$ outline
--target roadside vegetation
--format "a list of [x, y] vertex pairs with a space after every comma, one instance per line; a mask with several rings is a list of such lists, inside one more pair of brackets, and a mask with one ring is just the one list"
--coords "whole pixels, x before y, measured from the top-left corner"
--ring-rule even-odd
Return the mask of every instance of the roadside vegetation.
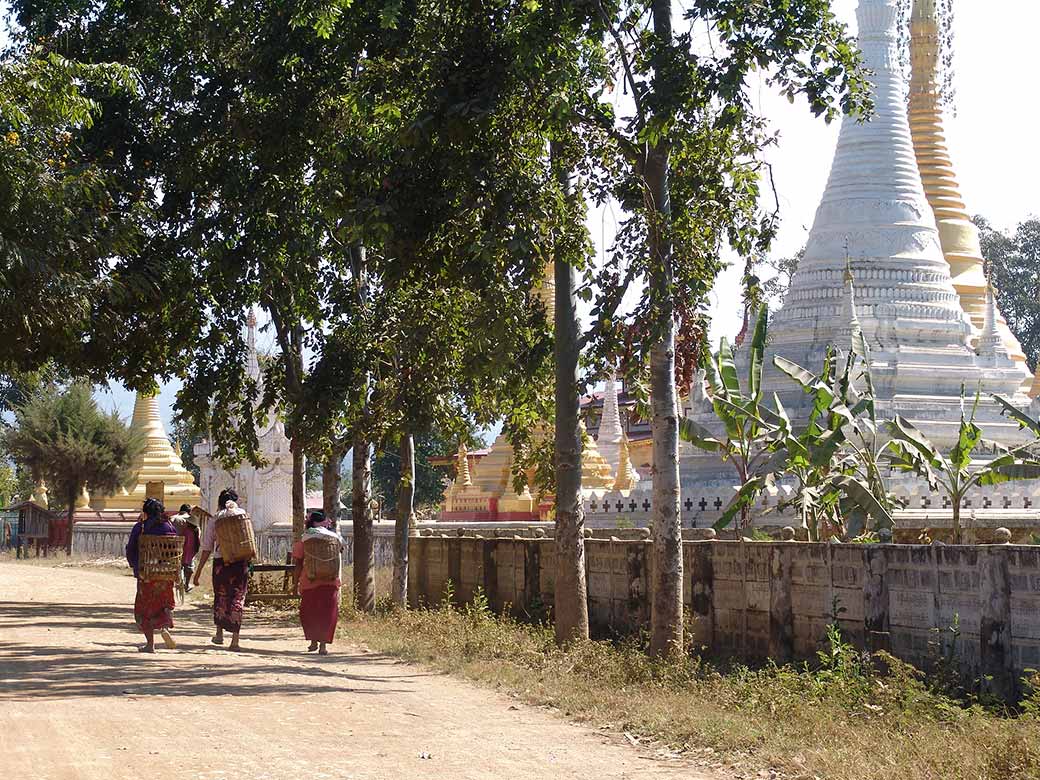
[[375, 614], [363, 615], [346, 602], [339, 634], [346, 640], [474, 680], [532, 704], [554, 707], [565, 717], [626, 736], [628, 741], [680, 753], [687, 758], [761, 776], [830, 780], [1006, 780], [1010, 778], [1040, 778], [1040, 694], [1033, 689], [1017, 710], [977, 698], [957, 687], [940, 662], [931, 677], [887, 654], [864, 655], [833, 632], [813, 664], [757, 667], [704, 661], [691, 652], [678, 659], [655, 659], [645, 652], [645, 637], [618, 643], [595, 641], [558, 648], [551, 625], [525, 625], [492, 613], [483, 599], [468, 606], [404, 611], [392, 608], [385, 598]]

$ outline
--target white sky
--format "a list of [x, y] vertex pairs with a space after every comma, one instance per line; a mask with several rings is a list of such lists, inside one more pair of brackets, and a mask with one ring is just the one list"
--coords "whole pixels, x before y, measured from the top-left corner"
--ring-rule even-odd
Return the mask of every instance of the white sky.
[[[1036, 153], [1040, 110], [1034, 95], [1036, 32], [1040, 27], [1040, 3], [1036, 0], [957, 0], [955, 20], [955, 60], [956, 116], [946, 117], [948, 140], [969, 212], [985, 215], [997, 228], [1013, 228], [1020, 220], [1040, 212], [1036, 190], [1040, 180], [1040, 154]], [[781, 135], [779, 145], [768, 152], [780, 198], [782, 226], [773, 251], [777, 257], [795, 253], [805, 242], [828, 174], [840, 123], [827, 124], [812, 117], [803, 101], [792, 105], [763, 86], [758, 92], [759, 105]], [[713, 337], [735, 333], [740, 327], [739, 286], [740, 264], [719, 276], [713, 295]], [[598, 246], [604, 231], [610, 238], [613, 219], [597, 212], [590, 217], [590, 231]], [[129, 416], [134, 396], [118, 387], [103, 400]], [[835, 13], [855, 31], [855, 0], [832, 0]], [[160, 402], [168, 425], [177, 385], [164, 386]], [[258, 337], [260, 349], [269, 348], [270, 338]]]

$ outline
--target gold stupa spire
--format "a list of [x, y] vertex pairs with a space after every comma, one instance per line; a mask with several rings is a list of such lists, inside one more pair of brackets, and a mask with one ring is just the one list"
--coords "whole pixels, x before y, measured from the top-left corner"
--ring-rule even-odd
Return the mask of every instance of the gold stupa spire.
[[95, 503], [102, 509], [139, 509], [147, 496], [154, 494], [154, 487], [161, 483], [164, 503], [168, 506], [181, 503], [197, 503], [201, 496], [200, 488], [194, 484], [194, 479], [175, 452], [165, 430], [160, 413], [157, 395], [137, 392], [131, 426], [145, 437], [145, 448], [136, 465], [136, 486], [127, 493], [101, 498]]
[[467, 449], [464, 442], [460, 444], [457, 457], [457, 475], [456, 484], [460, 487], [472, 485], [472, 481], [470, 473]]
[[[912, 69], [909, 106], [909, 121], [919, 170], [927, 199], [935, 215], [943, 253], [951, 269], [952, 280], [962, 306], [977, 330], [985, 326], [987, 283], [978, 231], [967, 211], [946, 142], [941, 104], [939, 24], [935, 0], [914, 0], [911, 21], [911, 51]], [[1009, 329], [1003, 317], [998, 314], [997, 330], [1011, 358], [1028, 371], [1021, 345]]]

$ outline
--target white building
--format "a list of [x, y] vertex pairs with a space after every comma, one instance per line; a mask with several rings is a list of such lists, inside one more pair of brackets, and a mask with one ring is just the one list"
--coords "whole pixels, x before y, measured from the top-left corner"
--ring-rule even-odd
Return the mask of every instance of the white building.
[[[290, 443], [281, 420], [271, 414], [265, 427], [257, 431], [264, 466], [257, 468], [246, 462], [231, 470], [225, 469], [215, 457], [212, 443], [207, 439], [194, 446], [195, 461], [200, 470], [201, 505], [212, 514], [219, 510], [216, 503], [221, 491], [230, 487], [239, 494], [241, 506], [249, 512], [256, 530], [263, 530], [276, 523], [292, 523], [292, 457]], [[247, 321], [248, 339], [247, 372], [259, 385], [262, 381], [255, 341], [256, 319], [251, 311]]]

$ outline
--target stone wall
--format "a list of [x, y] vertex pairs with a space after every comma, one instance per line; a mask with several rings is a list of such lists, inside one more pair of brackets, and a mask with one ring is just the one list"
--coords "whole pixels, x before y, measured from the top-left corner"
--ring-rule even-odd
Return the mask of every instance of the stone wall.
[[[99, 557], [123, 557], [132, 523], [98, 522], [77, 522], [72, 545], [75, 553]], [[283, 563], [291, 546], [291, 525], [279, 524], [257, 534], [257, 543], [261, 561]], [[391, 566], [393, 558], [392, 538], [393, 524], [375, 524], [375, 546], [376, 562], [378, 566]], [[341, 525], [341, 532], [345, 543], [344, 562], [348, 564], [353, 560], [352, 530], [349, 524]]]
[[100, 522], [76, 522], [74, 526], [73, 549], [74, 553], [102, 557], [122, 558], [125, 554], [125, 548], [133, 523]]
[[[773, 658], [779, 661], [813, 658], [825, 641], [827, 626], [835, 621], [856, 646], [890, 653], [926, 669], [944, 652], [952, 653], [966, 676], [991, 676], [994, 690], [1011, 696], [1024, 669], [1040, 667], [1040, 548], [1025, 546], [931, 546], [688, 541], [684, 543], [684, 599], [692, 618], [693, 640], [711, 652], [753, 659]], [[553, 602], [554, 542], [550, 539], [494, 539], [424, 536], [411, 539], [410, 601], [414, 605], [439, 603], [450, 581], [456, 602], [465, 603], [481, 587], [493, 608], [525, 617], [541, 614]], [[624, 635], [647, 627], [650, 614], [651, 556], [649, 540], [590, 540], [586, 542], [590, 620], [600, 634]]]

